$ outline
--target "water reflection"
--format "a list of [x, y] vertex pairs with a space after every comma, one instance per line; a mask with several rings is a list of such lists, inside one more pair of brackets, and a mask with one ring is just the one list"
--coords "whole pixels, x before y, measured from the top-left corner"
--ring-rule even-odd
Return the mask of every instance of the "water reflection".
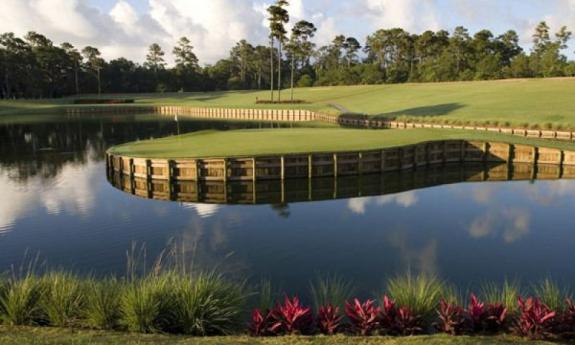
[[[108, 181], [104, 159], [105, 148], [123, 141], [170, 134], [177, 129], [169, 119], [144, 117], [45, 118], [0, 125], [0, 272], [20, 263], [25, 251], [38, 252], [50, 266], [100, 275], [123, 274], [126, 268], [126, 252], [134, 242], [145, 244], [150, 261], [175, 241], [185, 252], [191, 266], [203, 269], [217, 268], [237, 277], [257, 281], [264, 276], [289, 291], [305, 293], [311, 280], [319, 274], [335, 274], [354, 281], [362, 291], [371, 292], [379, 289], [386, 277], [409, 270], [434, 273], [464, 287], [484, 281], [516, 277], [528, 282], [549, 276], [560, 281], [575, 281], [575, 267], [572, 263], [575, 240], [575, 181], [567, 179], [573, 173], [546, 166], [444, 166], [410, 172], [337, 179], [290, 181], [283, 185], [276, 182], [249, 187], [241, 184], [223, 188], [219, 185], [200, 186], [200, 199], [176, 199], [173, 203], [137, 197], [113, 187]], [[199, 129], [222, 124], [185, 123], [181, 120], [181, 131]]]
[[[270, 204], [281, 215], [285, 217], [289, 216], [288, 203], [353, 198], [348, 203], [349, 209], [358, 214], [364, 214], [367, 202], [379, 205], [394, 204], [407, 208], [417, 205], [418, 199], [412, 190], [448, 184], [466, 182], [528, 180], [543, 179], [575, 178], [575, 174], [562, 172], [562, 166], [499, 163], [489, 164], [475, 164], [471, 163], [457, 164], [449, 164], [420, 167], [416, 170], [405, 170], [393, 172], [355, 176], [276, 180], [238, 181], [179, 181], [157, 180], [131, 176], [107, 168], [107, 178], [112, 185], [122, 191], [143, 198], [207, 204]], [[487, 202], [489, 198], [489, 190], [474, 193], [474, 201]], [[362, 197], [377, 195], [381, 197], [367, 199]]]

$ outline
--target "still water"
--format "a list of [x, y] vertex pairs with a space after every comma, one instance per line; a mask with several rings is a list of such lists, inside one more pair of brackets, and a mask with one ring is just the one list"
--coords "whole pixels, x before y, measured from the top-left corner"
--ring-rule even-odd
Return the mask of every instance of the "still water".
[[[127, 116], [30, 116], [0, 119], [0, 188], [0, 271], [22, 263], [26, 252], [37, 253], [46, 266], [99, 275], [124, 274], [126, 265], [126, 252], [134, 243], [145, 244], [147, 257], [153, 258], [174, 241], [182, 245], [195, 267], [220, 270], [235, 276], [258, 280], [265, 277], [291, 293], [306, 290], [310, 280], [320, 275], [333, 274], [352, 280], [365, 292], [379, 289], [386, 277], [407, 271], [433, 273], [458, 285], [468, 287], [482, 282], [516, 278], [529, 282], [548, 277], [564, 282], [575, 282], [575, 216], [575, 180], [538, 180], [491, 182], [461, 182], [467, 178], [440, 179], [454, 170], [420, 172], [415, 183], [413, 175], [367, 177], [363, 180], [331, 181], [320, 185], [337, 185], [337, 191], [349, 191], [332, 197], [334, 190], [315, 196], [300, 184], [284, 187], [307, 196], [298, 196], [281, 203], [272, 198], [266, 203], [224, 205], [143, 199], [117, 189], [107, 180], [104, 153], [109, 146], [125, 142], [199, 130], [273, 126], [269, 124], [209, 122], [167, 119], [151, 115]], [[387, 188], [389, 179], [395, 181], [397, 188]]]

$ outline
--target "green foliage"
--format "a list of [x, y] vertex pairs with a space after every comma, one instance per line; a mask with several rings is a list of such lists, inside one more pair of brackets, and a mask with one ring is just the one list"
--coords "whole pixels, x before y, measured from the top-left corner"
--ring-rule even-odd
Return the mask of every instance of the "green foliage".
[[174, 292], [169, 284], [171, 277], [164, 275], [151, 275], [141, 279], [136, 279], [128, 282], [123, 290], [120, 306], [122, 315], [121, 322], [128, 330], [136, 332], [149, 333], [161, 330], [162, 319], [165, 315], [161, 313], [167, 311], [174, 300]]
[[388, 280], [386, 293], [395, 301], [397, 305], [407, 307], [410, 311], [416, 315], [420, 315], [425, 318], [429, 318], [433, 316], [439, 300], [445, 295], [446, 290], [446, 286], [444, 282], [434, 276], [424, 274], [416, 275], [408, 273]]
[[257, 300], [257, 308], [263, 311], [267, 310], [271, 310], [274, 306], [274, 302], [275, 298], [273, 289], [271, 281], [268, 279], [262, 279], [258, 285]]
[[49, 324], [53, 326], [64, 327], [75, 325], [80, 317], [80, 313], [85, 303], [85, 297], [84, 284], [75, 276], [69, 273], [61, 272], [52, 272], [41, 278], [41, 285], [43, 285], [44, 292], [40, 299], [40, 306]]
[[557, 311], [561, 311], [565, 308], [565, 303], [564, 303], [567, 298], [571, 298], [571, 294], [568, 289], [564, 289], [560, 288], [558, 284], [552, 280], [548, 279], [545, 279], [540, 282], [532, 286], [533, 294], [534, 296], [538, 296], [543, 304], [547, 306], [552, 310]]
[[305, 75], [302, 75], [297, 83], [297, 86], [301, 88], [304, 87], [312, 87], [314, 82], [313, 83], [313, 79], [307, 74], [303, 74]]
[[310, 290], [313, 302], [314, 310], [318, 310], [322, 306], [326, 306], [329, 304], [339, 307], [343, 310], [346, 301], [353, 297], [354, 297], [356, 289], [351, 282], [337, 276], [334, 275], [330, 276], [320, 276], [310, 283]]
[[190, 277], [183, 277], [173, 278], [174, 298], [175, 298], [173, 310], [174, 324], [178, 332], [198, 336], [230, 334], [240, 329], [242, 325], [242, 314], [246, 297], [242, 284], [232, 284], [225, 281], [222, 276], [215, 273], [208, 273]]
[[11, 325], [32, 325], [38, 323], [42, 316], [40, 305], [40, 301], [45, 292], [44, 289], [45, 286], [40, 279], [31, 274], [20, 278], [12, 277], [2, 285], [0, 293], [0, 319], [4, 324]]
[[488, 303], [492, 303], [492, 304], [500, 302], [511, 312], [515, 312], [518, 308], [517, 302], [519, 296], [524, 295], [519, 281], [517, 280], [510, 281], [506, 279], [502, 284], [488, 283], [483, 285], [481, 289], [481, 299]]
[[84, 316], [87, 326], [96, 329], [105, 329], [110, 330], [118, 327], [121, 314], [120, 312], [122, 292], [124, 287], [123, 283], [114, 278], [109, 278], [101, 280], [90, 279], [86, 284], [86, 300]]

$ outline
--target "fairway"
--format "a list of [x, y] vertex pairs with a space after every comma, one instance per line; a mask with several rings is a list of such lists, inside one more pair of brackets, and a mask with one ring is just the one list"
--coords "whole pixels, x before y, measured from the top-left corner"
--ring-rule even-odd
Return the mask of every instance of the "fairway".
[[[226, 92], [118, 95], [105, 95], [106, 98], [134, 98], [137, 105], [178, 105], [204, 107], [250, 108], [301, 108], [335, 114], [349, 112], [389, 118], [402, 116], [415, 117], [432, 117], [436, 119], [467, 122], [485, 122], [520, 126], [533, 125], [575, 128], [575, 78], [560, 78], [556, 79], [531, 79], [467, 82], [429, 83], [386, 85], [303, 88], [295, 88], [294, 97], [308, 102], [300, 105], [256, 105], [256, 99], [269, 99], [269, 91], [230, 91]], [[55, 101], [0, 101], [0, 114], [15, 114], [33, 111], [54, 111], [70, 105], [72, 99], [62, 99]], [[289, 90], [284, 90], [283, 99], [289, 99]]]
[[134, 157], [153, 158], [184, 158], [225, 157], [279, 154], [325, 152], [341, 152], [345, 151], [379, 149], [407, 145], [436, 140], [459, 139], [504, 142], [518, 144], [524, 144], [565, 149], [575, 149], [575, 145], [567, 142], [560, 142], [525, 138], [496, 133], [466, 131], [462, 130], [418, 129], [404, 130], [361, 130], [353, 129], [300, 128], [296, 129], [279, 129], [219, 131], [205, 131], [158, 139], [135, 142], [124, 144], [111, 148], [109, 153]]

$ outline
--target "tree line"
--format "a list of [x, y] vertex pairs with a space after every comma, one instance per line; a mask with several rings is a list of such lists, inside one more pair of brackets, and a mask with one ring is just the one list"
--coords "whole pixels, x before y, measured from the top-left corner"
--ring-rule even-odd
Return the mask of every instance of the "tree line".
[[487, 29], [472, 34], [461, 25], [452, 32], [442, 30], [412, 34], [400, 28], [378, 30], [367, 37], [363, 43], [354, 37], [336, 36], [330, 44], [319, 47], [312, 41], [317, 30], [312, 22], [302, 20], [293, 24], [289, 33], [286, 27], [289, 22], [288, 1], [278, 0], [268, 8], [270, 33], [268, 45], [255, 45], [245, 40], [238, 41], [231, 49], [228, 56], [210, 65], [201, 66], [189, 39], [183, 36], [172, 49], [175, 65], [168, 68], [166, 61], [166, 52], [156, 42], [150, 46], [143, 65], [121, 57], [106, 62], [98, 48], [90, 46], [80, 49], [67, 42], [57, 45], [44, 35], [31, 31], [21, 38], [12, 33], [0, 34], [0, 99], [56, 97], [81, 94], [232, 90], [247, 89], [270, 90], [271, 101], [283, 101], [281, 91], [287, 88], [317, 86], [500, 79], [575, 76], [575, 61], [569, 61], [564, 52], [572, 34], [565, 26], [553, 34], [546, 22], [539, 23], [532, 36], [533, 47], [528, 53], [519, 45], [520, 37], [513, 29], [497, 36]]

